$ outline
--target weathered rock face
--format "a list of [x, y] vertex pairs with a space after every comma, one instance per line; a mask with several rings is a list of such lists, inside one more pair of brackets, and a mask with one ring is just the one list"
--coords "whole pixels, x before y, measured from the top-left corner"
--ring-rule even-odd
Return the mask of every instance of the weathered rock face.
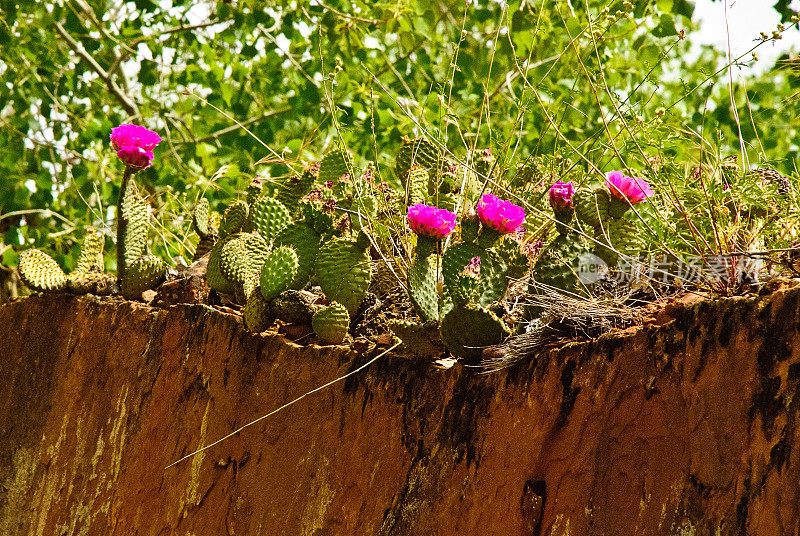
[[165, 470], [166, 465], [288, 401], [357, 367], [367, 359], [341, 347], [300, 347], [278, 336], [245, 334], [238, 318], [200, 306], [175, 306], [163, 309], [109, 299], [63, 296], [31, 297], [0, 308], [0, 535], [264, 535], [455, 535], [798, 534], [800, 527], [800, 430], [798, 426], [800, 363], [800, 288], [761, 299], [733, 299], [701, 304], [676, 311], [674, 321], [568, 346], [503, 372], [483, 376], [459, 366], [443, 371], [400, 357], [384, 357], [364, 371], [313, 395], [189, 460]]

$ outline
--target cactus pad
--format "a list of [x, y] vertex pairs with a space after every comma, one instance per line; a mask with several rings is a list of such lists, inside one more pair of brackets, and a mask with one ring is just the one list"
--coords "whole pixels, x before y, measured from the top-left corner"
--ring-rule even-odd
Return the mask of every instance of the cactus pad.
[[573, 202], [575, 209], [575, 214], [579, 222], [585, 226], [592, 228], [598, 227], [601, 221], [607, 220], [609, 216], [609, 208], [610, 198], [608, 192], [603, 188], [589, 189], [579, 188], [573, 198]]
[[244, 201], [236, 201], [227, 208], [222, 218], [220, 226], [220, 236], [225, 237], [230, 236], [239, 232], [244, 228], [248, 215], [248, 204]]
[[243, 317], [246, 328], [253, 333], [260, 333], [266, 330], [271, 326], [275, 319], [270, 310], [270, 305], [263, 297], [260, 291], [256, 288], [249, 296], [243, 309]]
[[119, 278], [123, 276], [126, 268], [144, 254], [147, 240], [149, 214], [147, 206], [144, 200], [140, 195], [134, 181], [130, 180], [125, 189], [124, 195], [121, 206], [121, 214], [118, 219], [117, 270]]
[[351, 314], [355, 314], [368, 290], [371, 277], [371, 265], [368, 249], [361, 248], [355, 242], [339, 238], [335, 238], [322, 246], [317, 254], [316, 273], [319, 284], [329, 301], [336, 301], [345, 306]]
[[195, 232], [202, 238], [209, 236], [211, 233], [209, 227], [209, 218], [210, 208], [208, 200], [205, 198], [200, 198], [197, 202], [193, 211], [192, 226]]
[[289, 210], [278, 200], [262, 194], [253, 204], [250, 211], [250, 216], [253, 229], [258, 231], [261, 236], [268, 241], [272, 239], [291, 222], [291, 216]]
[[352, 168], [352, 157], [346, 149], [337, 148], [327, 153], [323, 158], [320, 164], [319, 171], [319, 180], [324, 183], [329, 181], [335, 183], [344, 175], [350, 172]]
[[276, 199], [284, 205], [289, 211], [294, 212], [299, 202], [313, 187], [316, 178], [312, 167], [304, 171], [302, 175], [298, 176], [294, 176], [285, 181], [278, 189], [276, 193]]
[[163, 281], [166, 275], [166, 266], [161, 259], [153, 255], [147, 255], [139, 258], [129, 266], [121, 281], [121, 293], [126, 299], [137, 300], [142, 298], [142, 293], [147, 290], [153, 289]]
[[426, 198], [428, 179], [428, 169], [415, 165], [413, 165], [409, 171], [404, 181], [406, 189], [406, 205], [412, 205], [424, 202]]
[[440, 329], [441, 338], [448, 350], [454, 355], [465, 359], [468, 364], [476, 364], [480, 361], [481, 353], [484, 347], [498, 344], [511, 333], [502, 321], [491, 311], [475, 305], [455, 306], [444, 316]]
[[212, 247], [207, 267], [206, 276], [207, 283], [211, 289], [224, 294], [234, 294], [236, 290], [236, 285], [224, 276], [221, 269], [221, 249], [234, 237], [227, 237], [220, 240]]
[[266, 301], [271, 300], [289, 288], [290, 284], [296, 275], [298, 267], [298, 257], [293, 248], [286, 246], [280, 246], [269, 253], [265, 259], [260, 273], [260, 277], [259, 281], [262, 295]]
[[291, 282], [288, 288], [299, 290], [303, 288], [310, 280], [315, 268], [317, 255], [321, 241], [321, 235], [305, 223], [297, 222], [289, 225], [276, 235], [274, 242], [274, 246], [279, 246], [283, 245], [290, 246], [295, 250], [298, 260], [298, 268], [295, 276]]
[[75, 269], [76, 272], [87, 272], [95, 270], [102, 270], [104, 267], [103, 253], [104, 249], [105, 238], [101, 232], [92, 227], [85, 228], [85, 235]]
[[579, 285], [580, 256], [586, 252], [585, 245], [578, 235], [574, 233], [560, 234], [543, 249], [535, 262], [532, 274], [534, 279], [538, 282], [564, 290], [575, 290]]
[[76, 294], [110, 295], [117, 291], [117, 286], [116, 277], [112, 275], [98, 272], [86, 272], [74, 271], [67, 276], [67, 290]]
[[395, 171], [397, 176], [405, 188], [407, 175], [410, 169], [415, 165], [428, 170], [430, 177], [435, 177], [440, 166], [442, 152], [438, 145], [421, 137], [413, 139], [404, 136], [401, 147], [396, 156], [395, 165]]
[[346, 307], [339, 303], [334, 301], [327, 307], [316, 312], [312, 319], [312, 327], [318, 339], [324, 344], [341, 344], [344, 340], [347, 334], [349, 328], [350, 316]]
[[246, 193], [246, 202], [248, 206], [253, 204], [258, 197], [262, 195], [263, 189], [263, 179], [256, 177], [258, 178], [254, 178], [248, 186]]
[[[619, 259], [618, 251], [621, 255], [634, 256], [639, 253], [642, 246], [642, 241], [639, 235], [638, 226], [634, 220], [626, 218], [609, 218], [603, 222], [602, 230], [598, 230], [595, 237], [601, 244], [597, 244], [595, 250], [595, 254], [602, 259], [611, 267], [616, 266]], [[609, 244], [616, 252], [609, 248]]]
[[408, 288], [409, 296], [416, 312], [425, 322], [438, 321], [440, 316], [440, 307], [437, 280], [437, 264], [438, 256], [432, 252], [426, 255], [419, 254], [417, 247], [408, 275]]
[[251, 273], [259, 273], [269, 249], [267, 242], [259, 235], [252, 233], [237, 233], [224, 243], [220, 251], [220, 267], [222, 275], [229, 281], [235, 285], [244, 285]]
[[476, 298], [479, 304], [487, 306], [503, 297], [508, 285], [506, 274], [507, 267], [503, 261], [496, 252], [482, 248], [476, 244], [467, 242], [453, 245], [447, 249], [443, 257], [442, 270], [445, 285], [450, 295], [455, 297], [463, 295], [463, 290], [457, 287], [465, 282], [460, 277], [466, 267], [475, 256], [481, 259], [479, 280], [476, 291]]
[[405, 351], [414, 356], [429, 359], [434, 356], [438, 356], [445, 350], [440, 337], [438, 323], [432, 322], [421, 324], [413, 322], [399, 320], [389, 321], [389, 327], [394, 334], [402, 341]]
[[20, 254], [18, 270], [23, 283], [32, 290], [37, 291], [55, 291], [65, 289], [67, 282], [67, 277], [56, 261], [46, 253], [36, 249], [25, 250]]
[[295, 324], [310, 325], [314, 313], [322, 307], [312, 303], [312, 299], [305, 293], [294, 290], [286, 290], [269, 302], [271, 311], [273, 315], [285, 322]]

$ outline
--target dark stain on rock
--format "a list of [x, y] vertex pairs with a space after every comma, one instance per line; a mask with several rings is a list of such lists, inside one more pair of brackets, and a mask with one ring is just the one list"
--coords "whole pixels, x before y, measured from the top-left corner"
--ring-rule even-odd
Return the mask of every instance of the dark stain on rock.
[[743, 535], [747, 535], [747, 522], [749, 514], [750, 486], [750, 481], [749, 477], [744, 480], [744, 486], [745, 490], [736, 506], [737, 534]]
[[442, 423], [439, 433], [439, 441], [453, 448], [456, 452], [456, 463], [465, 461], [469, 464], [475, 461], [477, 466], [479, 461], [475, 458], [477, 452], [474, 438], [478, 425], [478, 421], [482, 418], [488, 417], [488, 407], [493, 396], [493, 388], [486, 382], [475, 382], [470, 374], [462, 374], [453, 388], [453, 393], [444, 410]]
[[577, 366], [575, 360], [568, 360], [561, 372], [562, 395], [562, 399], [559, 410], [559, 413], [553, 428], [558, 429], [564, 426], [568, 420], [568, 416], [574, 405], [580, 391], [580, 387], [573, 388], [574, 373]]
[[542, 480], [527, 480], [524, 485], [522, 495], [520, 501], [520, 507], [523, 524], [523, 534], [526, 536], [541, 536], [542, 519], [547, 497], [546, 482]]
[[719, 328], [717, 340], [721, 348], [726, 348], [730, 341], [734, 326], [741, 321], [738, 314], [731, 308], [728, 308], [719, 321]]

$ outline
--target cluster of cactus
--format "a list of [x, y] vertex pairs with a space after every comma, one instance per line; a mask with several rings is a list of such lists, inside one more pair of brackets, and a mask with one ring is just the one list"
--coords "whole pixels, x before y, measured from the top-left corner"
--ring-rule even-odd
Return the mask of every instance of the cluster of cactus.
[[20, 255], [18, 270], [23, 283], [32, 290], [42, 292], [66, 291], [77, 294], [83, 294], [90, 293], [100, 295], [107, 295], [116, 292], [116, 279], [111, 275], [103, 272], [103, 259], [104, 237], [98, 230], [88, 227], [86, 232], [75, 268], [70, 274], [66, 274], [55, 260], [46, 253], [40, 250], [34, 249], [23, 251]]
[[28, 250], [21, 253], [19, 267], [21, 279], [31, 290], [44, 292], [57, 291], [66, 291], [77, 294], [90, 293], [100, 295], [106, 295], [118, 292], [128, 299], [141, 299], [144, 291], [155, 288], [166, 278], [167, 265], [158, 257], [146, 253], [149, 218], [149, 211], [132, 178], [133, 171], [127, 168], [123, 179], [118, 202], [117, 243], [117, 277], [104, 273], [103, 253], [105, 240], [103, 234], [94, 228], [88, 227], [75, 268], [69, 275], [65, 274], [56, 261], [40, 250]]
[[422, 323], [396, 322], [389, 325], [409, 350], [421, 346], [432, 348], [431, 335], [433, 325], [441, 343], [454, 355], [473, 362], [479, 358], [483, 348], [500, 342], [511, 333], [508, 327], [491, 309], [504, 298], [510, 281], [524, 275], [528, 268], [527, 258], [521, 253], [517, 242], [483, 223], [475, 216], [461, 219], [461, 242], [450, 244], [443, 252], [441, 239], [453, 230], [442, 227], [439, 234], [430, 234], [425, 219], [438, 220], [437, 210], [447, 212], [455, 220], [456, 199], [460, 196], [467, 203], [473, 203], [483, 181], [496, 175], [495, 161], [490, 151], [475, 151], [470, 158], [475, 172], [445, 163], [438, 146], [425, 140], [405, 138], [396, 159], [395, 169], [405, 188], [407, 203], [410, 207], [409, 222], [421, 203], [425, 204], [419, 213], [420, 229], [411, 228], [418, 234], [407, 276], [409, 297]]
[[[461, 224], [461, 242], [449, 246], [440, 257], [437, 251], [438, 243], [419, 235], [408, 274], [408, 290], [414, 307], [424, 324], [438, 323], [441, 340], [452, 354], [473, 361], [478, 359], [483, 348], [501, 342], [511, 331], [490, 309], [505, 296], [510, 280], [523, 275], [527, 270], [527, 258], [520, 253], [515, 240], [506, 237], [500, 238], [490, 230], [480, 228], [480, 223], [475, 218], [463, 220]], [[395, 332], [407, 346], [411, 345], [410, 335], [422, 331], [422, 325], [399, 325]], [[443, 279], [443, 293], [438, 290], [439, 270]]]
[[[362, 227], [377, 210], [369, 195], [354, 195], [354, 191], [362, 185], [352, 178], [353, 168], [351, 157], [344, 149], [334, 149], [327, 154], [318, 165], [308, 167], [304, 172], [279, 186], [274, 196], [262, 191], [257, 180], [249, 189], [247, 201], [238, 201], [229, 206], [222, 217], [219, 228], [219, 239], [210, 250], [206, 277], [210, 288], [244, 304], [244, 317], [247, 328], [254, 332], [260, 332], [268, 328], [277, 317], [286, 320], [287, 311], [282, 306], [292, 303], [285, 298], [293, 292], [302, 289], [312, 280], [319, 285], [330, 305], [324, 308], [310, 304], [305, 305], [312, 326], [319, 340], [326, 343], [340, 343], [349, 329], [350, 317], [356, 313], [368, 290], [371, 277], [370, 239]], [[351, 208], [346, 225], [335, 217], [334, 206]], [[323, 201], [315, 185], [341, 197]], [[199, 204], [201, 221], [207, 205], [202, 200]]]

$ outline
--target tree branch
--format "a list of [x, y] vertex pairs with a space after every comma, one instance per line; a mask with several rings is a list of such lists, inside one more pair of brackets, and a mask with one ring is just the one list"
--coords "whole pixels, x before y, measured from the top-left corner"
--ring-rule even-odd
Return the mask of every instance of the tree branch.
[[127, 95], [123, 91], [114, 81], [110, 75], [93, 59], [73, 37], [69, 35], [60, 23], [55, 23], [55, 28], [58, 33], [67, 43], [70, 48], [84, 61], [89, 64], [92, 69], [105, 83], [109, 90], [129, 115], [139, 115], [138, 107], [134, 101]]

